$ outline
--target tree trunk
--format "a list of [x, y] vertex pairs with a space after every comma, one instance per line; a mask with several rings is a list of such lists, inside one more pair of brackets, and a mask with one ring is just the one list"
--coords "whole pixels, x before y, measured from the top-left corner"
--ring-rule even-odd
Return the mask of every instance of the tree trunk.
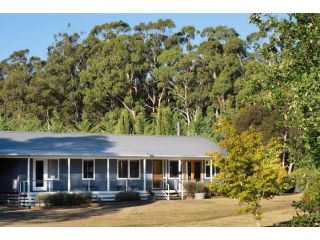
[[294, 163], [290, 163], [288, 169], [288, 173], [289, 175], [292, 171], [294, 166]]
[[50, 123], [50, 119], [49, 112], [47, 109], [46, 113], [47, 117], [47, 128], [50, 133], [51, 130]]
[[284, 141], [283, 145], [284, 151], [283, 150], [282, 161], [282, 166], [285, 167], [286, 156], [287, 154], [286, 155], [286, 150], [287, 134], [288, 134], [287, 129], [286, 122], [285, 125], [285, 129], [283, 137], [283, 143]]

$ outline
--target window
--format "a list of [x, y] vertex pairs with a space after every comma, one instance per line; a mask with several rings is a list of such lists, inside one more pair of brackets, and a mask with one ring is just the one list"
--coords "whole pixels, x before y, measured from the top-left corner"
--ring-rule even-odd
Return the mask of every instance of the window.
[[140, 177], [139, 164], [139, 160], [131, 160], [130, 163], [130, 178], [138, 178]]
[[212, 170], [211, 171], [212, 168], [210, 163], [212, 162], [210, 161], [206, 161], [205, 163], [206, 165], [206, 169], [205, 167], [206, 171], [206, 178], [211, 178]]
[[219, 173], [219, 169], [217, 167], [213, 167], [213, 174], [216, 175]]
[[118, 163], [118, 178], [128, 178], [128, 161], [126, 160], [119, 160]]
[[59, 160], [57, 159], [48, 159], [48, 179], [54, 180], [58, 180], [59, 178]]
[[140, 160], [118, 160], [118, 178], [132, 178], [130, 179], [136, 178], [140, 178]]
[[94, 168], [95, 168], [94, 164], [94, 160], [83, 160], [83, 179], [94, 179]]
[[170, 178], [177, 178], [179, 174], [178, 171], [178, 166], [179, 162], [177, 161], [170, 161], [170, 172], [169, 170], [170, 174]]

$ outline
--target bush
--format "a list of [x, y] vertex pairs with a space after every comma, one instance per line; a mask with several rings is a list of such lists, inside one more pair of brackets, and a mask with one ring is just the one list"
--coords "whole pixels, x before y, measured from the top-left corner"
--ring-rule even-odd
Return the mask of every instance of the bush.
[[116, 194], [115, 199], [117, 201], [136, 201], [140, 200], [140, 194], [139, 192], [131, 191], [123, 191], [125, 192], [120, 192]]
[[210, 196], [220, 196], [220, 195], [215, 186], [216, 183], [209, 182], [208, 185], [208, 189]]
[[200, 182], [196, 182], [195, 194], [196, 193], [206, 193], [206, 185], [204, 183]]
[[208, 189], [205, 184], [201, 182], [190, 181], [188, 182], [184, 182], [183, 187], [184, 185], [184, 189], [187, 193], [187, 196], [193, 198], [194, 198], [196, 192], [197, 193], [207, 193]]
[[187, 196], [193, 198], [194, 198], [195, 191], [196, 187], [196, 182], [192, 181], [187, 181], [189, 182], [184, 182], [183, 185], [184, 189], [187, 193]]
[[82, 204], [86, 204], [91, 202], [91, 194], [89, 193], [72, 193], [62, 192], [58, 192], [56, 193], [42, 193], [38, 194], [36, 198], [36, 202], [40, 204], [55, 206], [78, 206]]
[[302, 200], [293, 203], [294, 207], [299, 210], [292, 220], [288, 222], [287, 226], [314, 227], [320, 227], [320, 171], [317, 169], [306, 169], [302, 168], [295, 171], [293, 175], [297, 188], [303, 192]]

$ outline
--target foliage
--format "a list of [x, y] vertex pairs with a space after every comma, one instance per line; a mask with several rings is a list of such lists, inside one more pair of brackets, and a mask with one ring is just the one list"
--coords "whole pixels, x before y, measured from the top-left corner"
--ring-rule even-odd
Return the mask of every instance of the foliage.
[[316, 199], [320, 193], [319, 188], [313, 188], [313, 192], [309, 191], [307, 185], [313, 186], [319, 182], [310, 169], [317, 169], [314, 171], [319, 171], [320, 163], [320, 146], [319, 142], [320, 130], [320, 109], [319, 64], [320, 51], [317, 45], [320, 32], [320, 14], [290, 14], [285, 18], [279, 19], [272, 15], [253, 14], [249, 20], [259, 28], [258, 38], [253, 41], [261, 63], [265, 64], [264, 79], [264, 88], [259, 92], [263, 97], [265, 105], [277, 110], [281, 116], [281, 122], [283, 130], [283, 160], [296, 164], [297, 167], [303, 168], [305, 172], [302, 179], [310, 179], [310, 181], [304, 182], [305, 186], [300, 186], [300, 188], [305, 189], [303, 199], [300, 203], [296, 205], [301, 211], [307, 211], [302, 216], [295, 218], [294, 222], [298, 224], [301, 220], [301, 225], [317, 223], [317, 214], [308, 212], [308, 207], [318, 208], [319, 203]]
[[194, 181], [187, 181], [183, 183], [183, 187], [187, 194], [187, 196], [192, 197], [190, 198], [194, 198], [194, 194], [196, 190], [196, 182]]
[[78, 206], [82, 204], [90, 203], [91, 201], [91, 194], [89, 193], [72, 193], [62, 192], [58, 192], [56, 193], [41, 193], [37, 195], [36, 200], [37, 203], [46, 205], [55, 206]]
[[255, 126], [258, 131], [262, 132], [264, 137], [266, 141], [270, 140], [273, 137], [281, 137], [280, 131], [281, 132], [279, 125], [280, 120], [279, 115], [276, 111], [271, 111], [269, 110], [261, 104], [256, 104], [254, 105], [248, 105], [240, 109], [235, 115], [233, 120], [233, 124], [236, 129], [238, 133], [248, 130], [251, 125]]
[[140, 194], [139, 192], [131, 191], [127, 191], [123, 192], [120, 192], [115, 195], [115, 200], [118, 201], [136, 201], [140, 200]]
[[299, 211], [295, 217], [289, 222], [288, 226], [306, 226], [311, 227], [320, 226], [320, 193], [319, 195], [320, 189], [320, 173], [318, 169], [314, 168], [301, 168], [293, 173], [296, 184], [296, 186], [300, 189], [298, 190], [303, 192], [303, 196], [301, 200], [293, 203], [293, 206]]
[[189, 197], [194, 198], [196, 192], [197, 193], [207, 193], [207, 189], [206, 185], [202, 182], [196, 181], [187, 181], [183, 183], [183, 187]]
[[209, 153], [212, 157], [214, 163], [220, 170], [216, 177], [214, 182], [211, 186], [213, 191], [216, 191], [228, 198], [234, 198], [239, 199], [239, 204], [242, 205], [241, 211], [252, 213], [257, 221], [258, 224], [261, 219], [262, 211], [260, 203], [261, 199], [270, 199], [277, 195], [281, 194], [283, 190], [287, 187], [286, 181], [287, 175], [285, 170], [281, 165], [279, 157], [280, 155], [280, 144], [276, 139], [272, 139], [265, 145], [263, 139], [263, 135], [252, 126], [249, 129], [238, 134], [233, 126], [229, 122], [222, 120], [217, 130], [224, 132], [224, 140], [219, 143], [228, 153], [227, 156], [223, 156], [219, 153], [215, 152]]
[[206, 185], [202, 182], [196, 182], [195, 189], [195, 193], [206, 193]]
[[[215, 140], [217, 135], [211, 131], [214, 121], [224, 115], [232, 115], [235, 111], [236, 89], [232, 86], [244, 73], [246, 54], [245, 41], [241, 40], [238, 33], [233, 29], [221, 26], [215, 28], [209, 27], [200, 32], [192, 26], [185, 26], [178, 30], [171, 19], [160, 19], [154, 22], [142, 23], [132, 26], [122, 21], [104, 23], [93, 27], [87, 36], [82, 36], [78, 33], [55, 33], [53, 44], [48, 47], [47, 61], [34, 56], [29, 56], [29, 50], [18, 50], [0, 62], [0, 101], [1, 129], [18, 130], [65, 132], [71, 131], [140, 134], [176, 135], [176, 123], [180, 122], [180, 135], [203, 135]], [[195, 44], [195, 37], [201, 39], [199, 44]]]
[[49, 122], [50, 122], [50, 130], [54, 132], [63, 132], [65, 128], [64, 124], [60, 116], [59, 117], [59, 113], [55, 110], [53, 111], [53, 115]]

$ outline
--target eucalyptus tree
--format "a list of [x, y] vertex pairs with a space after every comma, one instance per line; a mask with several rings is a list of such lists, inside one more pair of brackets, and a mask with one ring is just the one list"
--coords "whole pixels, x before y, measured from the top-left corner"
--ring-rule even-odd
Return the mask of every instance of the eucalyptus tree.
[[[50, 82], [50, 94], [57, 104], [54, 108], [61, 114], [62, 120], [66, 125], [71, 127], [74, 126], [81, 121], [82, 116], [83, 102], [82, 86], [81, 86], [79, 74], [82, 69], [85, 68], [86, 62], [86, 56], [80, 41], [80, 36], [77, 32], [70, 35], [66, 33], [60, 33], [55, 36], [55, 41], [52, 45], [48, 47], [48, 57], [45, 69], [46, 73], [47, 81]], [[49, 112], [49, 119], [51, 115], [51, 112]]]
[[28, 109], [27, 100], [27, 91], [30, 81], [32, 77], [32, 64], [28, 56], [29, 50], [21, 50], [12, 53], [9, 57], [1, 62], [1, 76], [2, 80], [0, 92], [1, 112], [10, 118], [13, 117], [18, 119], [22, 118]]
[[115, 108], [122, 107], [129, 111], [134, 119], [143, 101], [143, 80], [146, 74], [146, 67], [145, 60], [146, 50], [143, 41], [139, 35], [130, 35], [130, 26], [121, 21], [94, 27], [86, 41], [93, 44], [92, 48], [95, 50], [90, 53], [87, 68], [81, 74], [81, 80], [86, 87], [84, 91], [85, 93], [84, 101], [86, 110], [92, 114], [97, 115], [95, 119], [97, 120], [103, 116], [106, 112], [114, 110]]
[[158, 72], [161, 65], [159, 58], [163, 51], [174, 46], [175, 46], [173, 39], [169, 39], [173, 35], [172, 30], [176, 27], [173, 21], [169, 19], [160, 19], [156, 22], [142, 23], [134, 27], [136, 34], [140, 36], [143, 41], [145, 46], [147, 50], [146, 58], [145, 60], [147, 64], [147, 74], [144, 80], [144, 90], [146, 94], [145, 105], [147, 107], [151, 110], [152, 113], [155, 113], [158, 107], [161, 107], [163, 103], [167, 103], [170, 101], [167, 97], [167, 83], [165, 79], [159, 76]]
[[210, 99], [211, 97], [211, 104], [215, 111], [215, 118], [219, 119], [221, 114], [227, 114], [230, 109], [235, 109], [235, 82], [242, 74], [244, 65], [243, 60], [246, 54], [245, 42], [239, 38], [239, 34], [234, 29], [223, 26], [219, 26], [215, 28], [211, 27], [205, 28], [201, 33], [202, 38], [206, 39], [206, 41], [202, 42], [199, 47], [199, 53], [202, 58], [201, 67], [203, 68], [200, 72], [202, 77], [206, 78], [211, 88]]

